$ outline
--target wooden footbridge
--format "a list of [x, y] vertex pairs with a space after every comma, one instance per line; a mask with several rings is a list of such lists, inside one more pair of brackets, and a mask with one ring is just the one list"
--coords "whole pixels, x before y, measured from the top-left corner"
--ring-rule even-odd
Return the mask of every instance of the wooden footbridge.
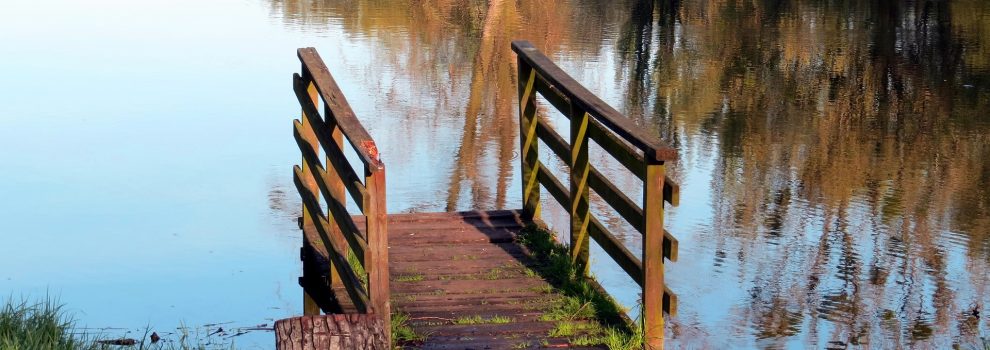
[[[619, 347], [615, 339], [627, 339], [657, 350], [663, 346], [664, 314], [674, 312], [676, 297], [664, 285], [664, 260], [677, 260], [677, 241], [663, 229], [663, 203], [678, 204], [678, 186], [665, 176], [665, 162], [676, 159], [676, 151], [640, 129], [561, 70], [528, 42], [518, 41], [511, 44], [517, 56], [523, 208], [509, 210], [444, 213], [386, 214], [386, 170], [374, 141], [356, 117], [324, 63], [313, 47], [298, 50], [303, 72], [294, 76], [294, 90], [302, 108], [302, 119], [294, 121], [294, 135], [302, 154], [302, 165], [294, 168], [294, 180], [304, 205], [299, 224], [304, 233], [302, 253], [305, 316], [278, 321], [276, 328], [279, 349], [376, 348], [398, 347], [433, 349], [591, 348]], [[642, 318], [636, 325], [624, 315], [609, 320], [601, 300], [612, 301], [588, 275], [589, 243], [593, 238], [624, 271], [642, 287]], [[541, 187], [569, 211], [571, 221], [567, 245], [533, 245], [532, 233], [540, 231]], [[643, 181], [642, 207], [617, 188], [589, 162], [589, 143], [593, 141]], [[644, 236], [640, 260], [590, 213], [590, 194], [593, 190]], [[537, 112], [537, 94], [570, 119], [569, 138], [561, 137]], [[567, 187], [540, 164], [538, 140], [570, 167]], [[344, 147], [353, 147], [362, 163], [355, 168], [344, 155]], [[347, 212], [348, 200], [360, 209], [360, 213]], [[616, 336], [614, 329], [625, 329], [626, 338]]]

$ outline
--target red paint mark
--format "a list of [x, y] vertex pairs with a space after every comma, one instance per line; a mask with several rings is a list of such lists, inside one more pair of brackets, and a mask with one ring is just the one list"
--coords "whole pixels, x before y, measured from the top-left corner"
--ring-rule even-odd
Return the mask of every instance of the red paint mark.
[[380, 159], [379, 158], [379, 153], [377, 149], [376, 145], [373, 141], [369, 140], [366, 140], [362, 142], [362, 146], [370, 156], [372, 158], [376, 160]]

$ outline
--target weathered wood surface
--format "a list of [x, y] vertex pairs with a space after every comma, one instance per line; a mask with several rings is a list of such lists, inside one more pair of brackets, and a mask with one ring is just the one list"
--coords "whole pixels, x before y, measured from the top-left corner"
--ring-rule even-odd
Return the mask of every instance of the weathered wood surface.
[[[300, 226], [304, 232], [304, 275], [299, 281], [306, 291], [305, 313], [372, 313], [386, 326], [393, 311], [408, 314], [413, 329], [428, 340], [414, 347], [432, 349], [571, 347], [567, 340], [582, 337], [580, 333], [558, 338], [548, 337], [557, 322], [541, 320], [540, 316], [560, 298], [559, 292], [530, 269], [537, 261], [514, 241], [527, 222], [540, 218], [540, 185], [570, 213], [570, 255], [580, 270], [587, 272], [589, 243], [593, 238], [617, 264], [643, 288], [643, 324], [647, 348], [662, 349], [665, 313], [675, 314], [677, 297], [663, 284], [663, 260], [676, 261], [678, 241], [663, 228], [664, 203], [679, 204], [679, 186], [666, 176], [664, 162], [677, 159], [677, 151], [640, 128], [574, 80], [527, 42], [515, 41], [512, 48], [518, 55], [520, 150], [523, 209], [504, 211], [386, 215], [385, 171], [374, 142], [357, 119], [319, 55], [311, 47], [298, 50], [303, 72], [294, 76], [294, 89], [304, 113], [293, 132], [304, 159], [294, 170], [294, 180], [304, 202]], [[589, 142], [598, 144], [643, 182], [642, 206], [621, 191], [589, 161]], [[590, 213], [592, 190], [644, 236], [639, 259]], [[550, 128], [536, 110], [539, 93], [570, 120], [570, 132], [566, 140]], [[569, 167], [568, 187], [541, 165], [538, 154], [540, 140]], [[300, 334], [288, 320], [284, 330], [298, 337], [301, 345], [320, 321], [300, 320]], [[342, 149], [346, 138], [364, 164], [363, 177], [348, 163]], [[347, 193], [363, 214], [355, 216], [347, 211]], [[359, 343], [346, 348], [379, 348]], [[390, 339], [389, 329], [383, 330], [386, 344]], [[320, 207], [323, 200], [329, 209], [329, 215]]]
[[381, 318], [371, 314], [334, 314], [332, 315], [319, 315], [303, 316], [279, 320], [275, 323], [276, 349], [281, 350], [322, 350], [367, 349], [389, 349], [389, 343], [386, 332], [386, 325]]
[[[643, 130], [578, 83], [527, 41], [513, 41], [512, 46], [517, 55], [520, 116], [520, 139], [523, 145], [521, 154], [524, 215], [528, 218], [539, 218], [539, 206], [526, 205], [528, 197], [540, 190], [537, 184], [541, 184], [564, 208], [568, 208], [571, 221], [569, 247], [572, 262], [587, 273], [589, 240], [594, 239], [619, 266], [642, 287], [642, 313], [645, 347], [649, 349], [663, 349], [664, 313], [675, 314], [677, 297], [664, 285], [664, 259], [676, 261], [678, 244], [676, 239], [663, 228], [664, 202], [678, 205], [680, 187], [667, 179], [664, 162], [677, 159], [677, 150]], [[643, 181], [642, 208], [612, 183], [590, 163], [588, 143], [595, 142]], [[623, 218], [644, 236], [639, 260], [604, 226], [590, 213], [590, 193], [592, 189]], [[569, 168], [569, 188], [565, 188], [557, 178], [541, 166], [538, 157], [526, 157], [537, 140], [544, 142]], [[555, 108], [570, 120], [569, 137], [567, 142], [533, 111], [537, 93], [541, 95]]]
[[[569, 346], [568, 338], [575, 338], [581, 334], [565, 337], [548, 337], [549, 331], [557, 324], [553, 321], [541, 321], [544, 310], [558, 295], [547, 281], [526, 270], [538, 263], [530, 257], [529, 252], [513, 240], [528, 221], [522, 217], [519, 209], [481, 212], [394, 214], [388, 216], [389, 244], [388, 250], [392, 311], [409, 314], [410, 326], [419, 334], [428, 336], [423, 344], [409, 344], [415, 349], [486, 349], [539, 348], [545, 344], [555, 347], [582, 348]], [[335, 310], [355, 310], [345, 291], [337, 290], [326, 298], [340, 297], [339, 304], [331, 307]], [[502, 323], [456, 324], [461, 320], [478, 316], [487, 321], [498, 316], [508, 318], [510, 322]], [[365, 228], [363, 216], [355, 216], [357, 227]], [[316, 262], [325, 258], [317, 255]], [[327, 300], [321, 300], [321, 306], [326, 304]]]
[[354, 148], [358, 156], [366, 166], [373, 172], [384, 168], [379, 156], [375, 142], [357, 118], [323, 60], [313, 47], [297, 49], [297, 54], [303, 66], [303, 70], [300, 76], [303, 80], [313, 81], [319, 95], [325, 103], [328, 113], [327, 117], [332, 117], [347, 139]]
[[[304, 233], [303, 259], [308, 266], [299, 282], [306, 288], [304, 307], [306, 314], [317, 314], [320, 309], [331, 312], [352, 309], [326, 306], [337, 299], [325, 297], [344, 290], [352, 302], [350, 306], [362, 313], [375, 313], [388, 325], [390, 317], [387, 211], [385, 192], [385, 169], [374, 141], [357, 119], [328, 69], [314, 48], [301, 48], [296, 51], [302, 65], [300, 73], [293, 76], [293, 87], [303, 112], [301, 120], [294, 121], [294, 135], [302, 155], [302, 165], [294, 167], [294, 181], [303, 202], [300, 226]], [[363, 181], [346, 158], [342, 149], [346, 138], [363, 162]], [[360, 232], [347, 209], [347, 193], [351, 194], [351, 199], [359, 208], [365, 219]], [[320, 207], [321, 195], [330, 213]], [[320, 160], [321, 148], [326, 156]], [[305, 252], [311, 252], [313, 256], [307, 257]], [[390, 333], [386, 330], [386, 340]]]
[[528, 42], [524, 41], [512, 41], [513, 51], [517, 53], [518, 57], [529, 66], [537, 70], [542, 78], [546, 79], [545, 85], [553, 86], [553, 91], [561, 94], [581, 109], [595, 115], [601, 123], [638, 148], [654, 160], [662, 161], [677, 160], [677, 151], [665, 143], [648, 134], [641, 128], [592, 93], [562, 70], [541, 52]]
[[[409, 314], [411, 327], [420, 334], [428, 334], [426, 342], [418, 347], [425, 349], [488, 349], [539, 348], [545, 339], [547, 344], [567, 345], [568, 339], [547, 337], [555, 323], [551, 321], [541, 321], [542, 310], [556, 294], [548, 291], [549, 283], [527, 271], [527, 267], [537, 264], [524, 249], [512, 241], [526, 223], [519, 210], [491, 212], [475, 212], [390, 215], [390, 265], [393, 306], [395, 310]], [[459, 320], [477, 316], [487, 320], [497, 316], [510, 318], [509, 323], [457, 324]]]

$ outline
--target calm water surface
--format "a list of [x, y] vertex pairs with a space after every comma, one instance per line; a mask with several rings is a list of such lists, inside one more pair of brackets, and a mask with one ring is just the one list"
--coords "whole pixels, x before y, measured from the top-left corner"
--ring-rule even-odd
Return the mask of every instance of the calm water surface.
[[[512, 39], [529, 39], [579, 80], [642, 126], [677, 147], [682, 158], [669, 167], [681, 185], [682, 206], [668, 210], [667, 228], [680, 239], [680, 261], [667, 265], [667, 283], [680, 296], [679, 315], [669, 320], [668, 341], [674, 348], [944, 348], [973, 345], [990, 334], [990, 91], [990, 3], [983, 1], [872, 3], [853, 1], [682, 1], [677, 4], [625, 1], [318, 1], [234, 0], [150, 2], [104, 0], [84, 1], [6, 1], [0, 17], [0, 293], [17, 296], [55, 294], [89, 327], [118, 327], [120, 332], [222, 323], [229, 332], [302, 312], [297, 255], [301, 237], [293, 222], [299, 211], [290, 171], [299, 156], [291, 138], [291, 121], [299, 113], [290, 89], [291, 73], [299, 70], [294, 48], [313, 45], [320, 51], [362, 121], [377, 140], [387, 166], [390, 213], [520, 207], [513, 56], [508, 45]], [[638, 296], [634, 283], [599, 250], [593, 249], [594, 272], [625, 305], [635, 308]], [[637, 180], [595, 148], [591, 155], [620, 187], [637, 194]], [[595, 213], [638, 251], [639, 238], [600, 202]], [[234, 339], [241, 348], [271, 348], [270, 333], [252, 332]], [[566, 215], [547, 201], [546, 220], [564, 228]], [[566, 133], [566, 121], [549, 109], [544, 111]], [[559, 177], [566, 171], [559, 162], [543, 152]]]

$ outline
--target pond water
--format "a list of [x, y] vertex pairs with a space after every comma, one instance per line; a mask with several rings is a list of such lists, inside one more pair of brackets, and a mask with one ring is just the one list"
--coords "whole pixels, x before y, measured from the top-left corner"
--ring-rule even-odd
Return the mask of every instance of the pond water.
[[[302, 238], [294, 223], [300, 207], [291, 182], [291, 166], [300, 158], [291, 137], [291, 120], [300, 114], [291, 91], [291, 73], [299, 71], [295, 48], [316, 46], [378, 146], [388, 169], [389, 212], [520, 208], [515, 69], [510, 40], [529, 39], [575, 78], [644, 128], [678, 148], [680, 159], [667, 167], [681, 187], [681, 206], [667, 209], [666, 226], [680, 241], [680, 259], [666, 266], [668, 286], [679, 295], [679, 315], [668, 320], [668, 344], [673, 348], [942, 348], [974, 346], [990, 333], [990, 34], [990, 3], [981, 0], [878, 2], [842, 1], [560, 1], [353, 0], [349, 1], [231, 0], [150, 2], [143, 1], [5, 1], [0, 23], [0, 295], [27, 296], [57, 295], [83, 326], [140, 336], [144, 328], [174, 330], [181, 322], [205, 333], [224, 326], [228, 334], [301, 313], [298, 250]], [[598, 249], [592, 249], [593, 271], [624, 305], [634, 308], [639, 295], [634, 283]], [[593, 148], [592, 157], [618, 186], [638, 194], [634, 177]], [[640, 238], [599, 202], [593, 210], [637, 252]], [[271, 333], [256, 331], [232, 338], [239, 348], [271, 348]], [[547, 201], [544, 218], [562, 228], [567, 215]], [[544, 150], [545, 160], [560, 177], [565, 169]], [[563, 133], [568, 124], [546, 109]]]

